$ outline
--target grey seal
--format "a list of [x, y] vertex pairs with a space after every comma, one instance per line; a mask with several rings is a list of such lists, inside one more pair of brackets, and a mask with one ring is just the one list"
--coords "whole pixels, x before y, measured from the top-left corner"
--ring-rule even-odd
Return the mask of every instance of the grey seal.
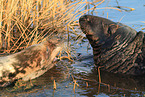
[[21, 79], [25, 81], [27, 81], [31, 79], [34, 79], [40, 76], [53, 67], [54, 65], [53, 61], [57, 54], [62, 50], [63, 46], [63, 42], [61, 42], [61, 40], [55, 38], [49, 39], [47, 38], [46, 40], [39, 44], [36, 44], [29, 47], [17, 53], [13, 54], [12, 54], [5, 56], [0, 57], [0, 87], [5, 87], [15, 81], [13, 80]]
[[80, 17], [79, 22], [81, 30], [85, 33], [87, 38], [93, 49], [94, 61], [96, 65], [101, 67], [102, 70], [107, 70], [105, 71], [116, 73], [120, 73], [132, 75], [141, 75], [145, 73], [145, 37], [144, 39], [145, 34], [141, 31], [137, 32], [137, 31], [128, 26], [118, 22], [114, 22], [108, 19], [97, 16], [89, 15], [85, 15]]

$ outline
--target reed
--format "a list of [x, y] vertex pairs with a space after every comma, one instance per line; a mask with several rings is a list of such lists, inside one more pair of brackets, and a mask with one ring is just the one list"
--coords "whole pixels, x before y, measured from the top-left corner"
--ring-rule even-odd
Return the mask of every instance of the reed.
[[[0, 0], [0, 48], [0, 52], [1, 54], [6, 53], [14, 53], [23, 49], [33, 44], [40, 43], [46, 36], [49, 37], [54, 35], [54, 33], [63, 35], [62, 34], [69, 40], [71, 36], [70, 33], [77, 35], [78, 23], [78, 18], [85, 13], [89, 12], [89, 10], [93, 10], [96, 6], [94, 3], [100, 2], [97, 4], [100, 4], [106, 0], [98, 0], [93, 3], [94, 2], [87, 2], [87, 0]], [[92, 7], [88, 7], [88, 5], [92, 5]]]

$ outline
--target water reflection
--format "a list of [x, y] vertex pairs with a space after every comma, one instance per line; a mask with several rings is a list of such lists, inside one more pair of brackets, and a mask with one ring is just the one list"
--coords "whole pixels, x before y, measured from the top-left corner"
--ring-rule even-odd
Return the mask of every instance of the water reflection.
[[[115, 95], [128, 96], [135, 95], [133, 96], [138, 95], [143, 96], [145, 94], [144, 90], [145, 92], [145, 77], [143, 76], [131, 76], [127, 75], [119, 74], [110, 73], [105, 71], [101, 71], [101, 83], [99, 83], [99, 78], [98, 73], [95, 67], [93, 70], [92, 68], [92, 73], [89, 73], [89, 74], [85, 76], [81, 74], [76, 74], [76, 78], [78, 79], [82, 90], [86, 90], [85, 91], [84, 93], [81, 93], [81, 95], [87, 95], [88, 97], [92, 97], [94, 95], [99, 95], [103, 93], [109, 95], [107, 96]], [[85, 84], [87, 81], [88, 85], [88, 86]]]
[[[70, 62], [66, 61], [61, 61], [53, 68], [40, 77], [31, 81], [35, 86], [30, 88], [26, 91], [24, 88], [21, 92], [20, 89], [12, 91], [14, 87], [2, 88], [0, 90], [0, 96], [26, 96], [31, 97], [35, 96], [40, 97], [62, 97], [60, 96], [67, 97], [79, 97], [84, 96], [82, 97], [105, 96], [145, 96], [145, 76], [130, 76], [126, 75], [109, 73], [104, 71], [101, 71], [101, 83], [99, 83], [99, 80], [98, 71], [94, 66], [92, 57], [89, 56], [87, 59], [86, 57], [83, 59], [78, 61], [74, 61], [76, 62], [72, 64]], [[108, 11], [104, 13], [109, 13], [109, 18], [114, 20], [115, 21], [119, 21], [125, 14], [125, 16], [121, 21], [121, 22], [131, 26], [134, 24], [135, 25], [145, 25], [139, 21], [144, 21], [144, 6], [142, 6], [144, 2], [143, 0], [137, 1], [139, 0], [134, 0], [130, 2], [130, 0], [119, 0], [120, 4], [120, 6], [128, 6], [128, 3], [125, 2], [129, 2], [129, 7], [133, 7], [136, 10], [128, 13], [126, 12], [121, 13], [115, 10], [106, 10], [104, 11]], [[74, 46], [74, 51], [76, 51], [80, 58], [80, 53], [82, 57], [83, 56], [86, 55], [84, 56], [92, 55], [92, 50], [86, 50], [87, 46], [88, 46], [88, 42], [85, 41], [85, 43], [80, 43], [81, 47], [76, 48], [76, 46]], [[116, 4], [116, 0], [109, 0], [112, 1], [108, 3], [108, 6], [117, 6]], [[73, 89], [74, 85], [73, 81], [75, 80], [79, 84], [78, 88], [76, 85], [75, 89], [75, 93]], [[53, 90], [53, 83], [54, 79], [56, 82], [56, 90]], [[107, 6], [105, 2], [104, 5], [100, 5], [101, 7], [103, 6]], [[98, 15], [101, 16], [102, 12], [99, 12]], [[27, 84], [32, 83], [30, 82], [26, 82]], [[89, 54], [87, 53], [85, 52], [89, 52]], [[140, 27], [139, 29], [136, 30], [140, 30]]]
[[[9, 91], [13, 89], [13, 87], [10, 87], [6, 89], [1, 89], [0, 94], [2, 96], [7, 96], [11, 95], [16, 96], [24, 96], [51, 97], [58, 97], [63, 96], [68, 97], [72, 96], [73, 97], [86, 97], [105, 96], [144, 96], [145, 92], [145, 77], [143, 76], [132, 76], [120, 74], [109, 73], [105, 71], [102, 71], [100, 72], [101, 76], [101, 83], [99, 83], [99, 78], [97, 69], [94, 67], [93, 63], [92, 58], [87, 58], [85, 59], [80, 61], [76, 61], [77, 66], [75, 66], [67, 61], [62, 61], [56, 66], [40, 77], [34, 80], [32, 80], [32, 83], [35, 84], [35, 87], [28, 89], [30, 90], [24, 91], [26, 90], [20, 91]], [[56, 90], [53, 90], [53, 83], [54, 79], [56, 82]], [[75, 90], [74, 89], [74, 85], [73, 81], [76, 80], [76, 82], [79, 86], [76, 85]], [[90, 68], [90, 65], [92, 65], [92, 68]], [[77, 71], [81, 70], [80, 71], [80, 72]], [[88, 60], [88, 65], [87, 63]], [[28, 81], [27, 84], [29, 83]]]

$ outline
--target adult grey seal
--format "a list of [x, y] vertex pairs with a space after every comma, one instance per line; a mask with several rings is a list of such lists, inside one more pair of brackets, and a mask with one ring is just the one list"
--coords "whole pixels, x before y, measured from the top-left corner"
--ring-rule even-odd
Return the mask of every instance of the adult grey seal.
[[51, 38], [53, 39], [47, 39], [44, 41], [42, 43], [33, 45], [17, 53], [13, 54], [11, 54], [7, 56], [0, 57], [0, 87], [5, 87], [11, 83], [15, 80], [17, 79], [21, 79], [25, 81], [36, 78], [43, 74], [48, 70], [52, 68], [54, 66], [53, 61], [54, 57], [55, 58], [59, 51], [61, 51], [63, 47], [63, 43], [58, 39], [54, 38], [55, 39]]
[[130, 27], [118, 22], [114, 22], [112, 21], [101, 17], [89, 15], [85, 15], [81, 17], [80, 17], [79, 21], [81, 29], [86, 35], [93, 49], [94, 59], [96, 65], [102, 67], [101, 69], [105, 70], [110, 72], [127, 74], [134, 75], [141, 75], [145, 73], [145, 44], [144, 33], [141, 31], [138, 32]]

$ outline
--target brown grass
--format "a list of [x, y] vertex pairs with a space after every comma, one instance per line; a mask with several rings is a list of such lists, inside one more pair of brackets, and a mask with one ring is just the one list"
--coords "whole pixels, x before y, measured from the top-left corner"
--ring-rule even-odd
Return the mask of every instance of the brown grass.
[[89, 2], [86, 0], [0, 0], [0, 50], [0, 54], [10, 53], [14, 53], [23, 49], [33, 44], [36, 44], [41, 42], [46, 36], [49, 37], [58, 34], [64, 38], [68, 40], [68, 46], [72, 36], [72, 34], [79, 36], [78, 31], [78, 18], [85, 13], [92, 14], [95, 9], [101, 9], [103, 8], [98, 8], [96, 7], [105, 1], [106, 0], [96, 0], [93, 2]]
[[[78, 22], [77, 19], [82, 15], [86, 13], [90, 10], [92, 10], [96, 7], [94, 3], [100, 2], [97, 4], [100, 4], [106, 0], [98, 0], [93, 3], [94, 2], [90, 2], [79, 0], [73, 0], [75, 1], [69, 0], [0, 0], [0, 6], [1, 4], [0, 11], [0, 53], [14, 53], [29, 46], [33, 44], [40, 43], [46, 36], [48, 37], [53, 35], [53, 33], [63, 33], [67, 34], [66, 36], [69, 40], [70, 34], [70, 32], [74, 34], [76, 34], [76, 26], [78, 26]], [[94, 5], [94, 7], [87, 8], [88, 4]]]

